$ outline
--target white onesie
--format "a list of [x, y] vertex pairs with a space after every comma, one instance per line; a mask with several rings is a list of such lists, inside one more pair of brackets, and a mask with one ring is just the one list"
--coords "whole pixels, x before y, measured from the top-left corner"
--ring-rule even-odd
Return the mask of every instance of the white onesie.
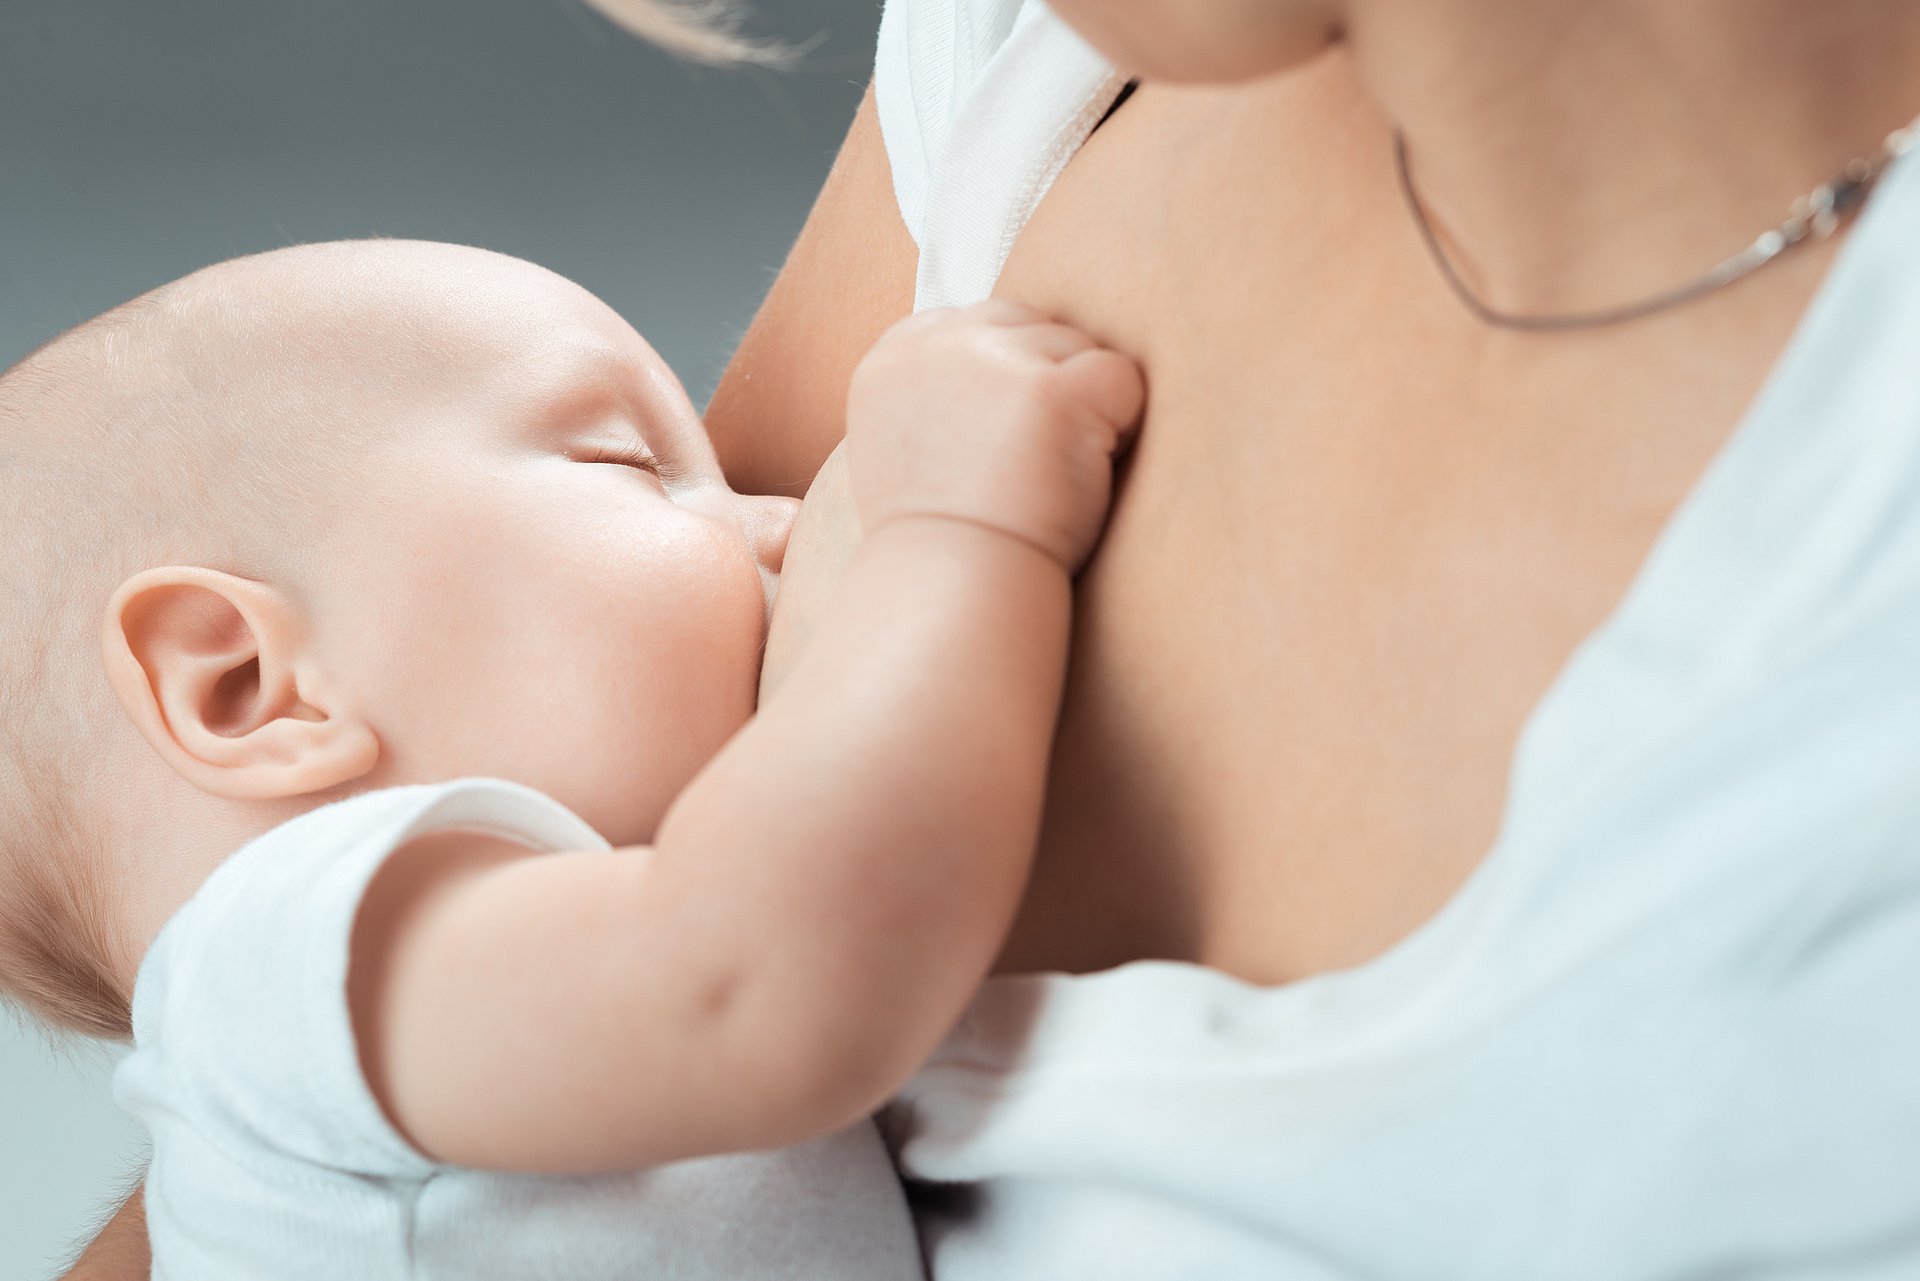
[[235, 854], [166, 925], [140, 967], [133, 1002], [134, 1053], [116, 1073], [115, 1097], [151, 1131], [153, 1154], [145, 1192], [156, 1279], [174, 1281], [398, 1281], [402, 1279], [592, 1281], [628, 1278], [826, 1281], [902, 1281], [922, 1275], [911, 1228], [894, 1174], [870, 1124], [791, 1150], [700, 1159], [614, 1175], [567, 1178], [472, 1171], [434, 1163], [415, 1151], [386, 1120], [361, 1074], [345, 996], [349, 938], [363, 890], [392, 851], [418, 834], [443, 829], [483, 830], [546, 851], [608, 848], [601, 836], [558, 802], [526, 788], [492, 779], [369, 792], [307, 813], [268, 832]]

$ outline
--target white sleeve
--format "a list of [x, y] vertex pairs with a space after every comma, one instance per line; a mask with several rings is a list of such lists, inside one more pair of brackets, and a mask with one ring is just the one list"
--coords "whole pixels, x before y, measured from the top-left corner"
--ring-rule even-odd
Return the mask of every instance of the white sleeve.
[[446, 829], [482, 830], [543, 850], [606, 848], [606, 841], [559, 803], [530, 789], [495, 779], [373, 791], [317, 809], [268, 832], [224, 863], [162, 932], [140, 969], [134, 1000], [135, 1052], [122, 1067], [115, 1089], [125, 1106], [149, 1122], [158, 1149], [174, 1124], [193, 1128], [197, 1138], [280, 1162], [290, 1160], [377, 1178], [422, 1178], [436, 1168], [390, 1125], [367, 1085], [360, 1064], [345, 992], [351, 939], [359, 904], [373, 876], [395, 850], [425, 832]]

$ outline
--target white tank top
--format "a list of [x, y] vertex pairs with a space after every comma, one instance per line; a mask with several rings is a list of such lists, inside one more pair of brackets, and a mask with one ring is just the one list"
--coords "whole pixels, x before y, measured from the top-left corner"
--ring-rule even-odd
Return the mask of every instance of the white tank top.
[[920, 251], [915, 310], [973, 303], [988, 296], [1015, 240], [1043, 195], [1096, 125], [1121, 88], [1122, 78], [1045, 6], [1008, 0], [950, 0], [938, 3], [888, 3], [882, 13], [875, 78], [876, 107], [902, 216]]
[[[1280, 1281], [1294, 1279], [1920, 1278], [1920, 157], [1908, 157], [1884, 180], [1761, 395], [1667, 527], [1618, 610], [1582, 644], [1524, 727], [1498, 843], [1437, 918], [1371, 964], [1271, 989], [1189, 965], [1146, 962], [1088, 976], [994, 979], [949, 1042], [901, 1096], [888, 1121], [936, 1281]], [[1049, 12], [1006, 0], [892, 0], [883, 22], [876, 93], [902, 210], [922, 249], [921, 302], [959, 304], [985, 295], [1028, 213], [1111, 97], [1117, 82]]]

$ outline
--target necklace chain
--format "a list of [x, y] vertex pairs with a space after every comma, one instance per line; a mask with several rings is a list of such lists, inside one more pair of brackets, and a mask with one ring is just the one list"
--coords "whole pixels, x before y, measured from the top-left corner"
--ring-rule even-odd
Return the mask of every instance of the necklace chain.
[[1445, 281], [1466, 308], [1487, 325], [1529, 331], [1559, 331], [1615, 325], [1678, 306], [1720, 289], [1753, 272], [1802, 243], [1824, 241], [1861, 207], [1877, 182], [1895, 160], [1920, 145], [1920, 119], [1891, 133], [1873, 155], [1850, 161], [1836, 177], [1794, 202], [1785, 221], [1761, 233], [1748, 247], [1682, 285], [1630, 303], [1596, 310], [1544, 315], [1522, 315], [1495, 310], [1476, 295], [1460, 275], [1439, 239], [1412, 180], [1404, 135], [1396, 131], [1394, 141], [1396, 166], [1403, 194], [1428, 251]]

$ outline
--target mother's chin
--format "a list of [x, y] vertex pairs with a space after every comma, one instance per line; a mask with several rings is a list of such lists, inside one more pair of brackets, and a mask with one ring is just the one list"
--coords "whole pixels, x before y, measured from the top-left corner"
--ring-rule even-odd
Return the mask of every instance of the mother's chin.
[[760, 698], [763, 703], [787, 676], [803, 652], [826, 603], [849, 564], [860, 537], [860, 528], [848, 484], [844, 448], [836, 448], [818, 473], [808, 491], [788, 543], [761, 671]]

